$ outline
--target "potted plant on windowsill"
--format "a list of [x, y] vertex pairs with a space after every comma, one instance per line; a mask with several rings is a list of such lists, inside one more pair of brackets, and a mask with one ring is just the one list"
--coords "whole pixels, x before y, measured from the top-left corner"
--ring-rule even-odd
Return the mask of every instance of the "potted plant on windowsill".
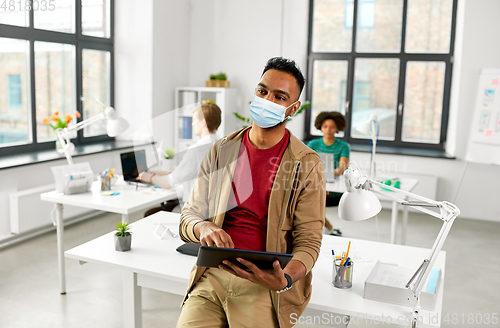
[[115, 242], [115, 250], [118, 251], [123, 251], [121, 252], [129, 251], [131, 248], [131, 233], [129, 230], [130, 228], [128, 223], [118, 223], [115, 229], [116, 231], [114, 238]]
[[[81, 114], [77, 111], [73, 115], [69, 114], [64, 115], [64, 117], [61, 117], [59, 111], [55, 111], [49, 118], [45, 118], [43, 119], [43, 123], [48, 125], [55, 131], [62, 129], [67, 128], [71, 121], [75, 118], [80, 118]], [[59, 141], [56, 137], [56, 148], [58, 152], [63, 153], [62, 146]]]

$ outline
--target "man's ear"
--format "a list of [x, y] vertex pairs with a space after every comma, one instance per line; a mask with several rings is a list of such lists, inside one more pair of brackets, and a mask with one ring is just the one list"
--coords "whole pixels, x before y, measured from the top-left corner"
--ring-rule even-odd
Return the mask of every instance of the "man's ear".
[[289, 115], [291, 117], [293, 117], [300, 108], [301, 106], [301, 102], [299, 101], [297, 101], [293, 106]]

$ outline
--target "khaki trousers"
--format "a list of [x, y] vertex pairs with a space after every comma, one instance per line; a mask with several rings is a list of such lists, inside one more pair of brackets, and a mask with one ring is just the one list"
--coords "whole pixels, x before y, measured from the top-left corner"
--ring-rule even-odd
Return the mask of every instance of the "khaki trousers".
[[183, 306], [180, 317], [177, 323], [177, 328], [195, 328], [202, 327], [206, 328], [225, 327], [238, 328], [242, 327], [249, 328], [269, 328], [278, 327], [277, 317], [272, 304], [269, 290], [261, 286], [217, 268], [208, 268], [189, 294], [187, 299]]

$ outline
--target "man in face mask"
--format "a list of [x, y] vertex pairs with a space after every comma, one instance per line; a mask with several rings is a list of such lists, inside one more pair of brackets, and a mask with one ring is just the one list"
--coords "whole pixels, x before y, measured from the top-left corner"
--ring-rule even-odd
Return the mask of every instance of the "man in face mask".
[[181, 215], [180, 234], [183, 241], [200, 243], [207, 246], [294, 254], [293, 258], [284, 269], [275, 261], [273, 270], [262, 270], [246, 259], [238, 259], [240, 266], [225, 260], [219, 268], [194, 267], [177, 327], [292, 327], [295, 319], [302, 314], [311, 296], [311, 270], [318, 256], [321, 243], [324, 220], [325, 193], [322, 163], [318, 155], [290, 133], [285, 126], [287, 119], [295, 114], [300, 107], [299, 97], [306, 81], [294, 61], [276, 56], [267, 62], [249, 109], [253, 122], [252, 126], [233, 133], [218, 141], [203, 161], [190, 201], [186, 203]]

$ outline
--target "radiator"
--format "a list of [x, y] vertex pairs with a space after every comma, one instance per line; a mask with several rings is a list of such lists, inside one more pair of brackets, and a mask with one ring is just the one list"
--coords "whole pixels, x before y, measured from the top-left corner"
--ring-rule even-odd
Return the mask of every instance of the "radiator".
[[[54, 203], [42, 201], [39, 194], [50, 191], [55, 190], [55, 185], [52, 184], [25, 190], [9, 194], [10, 208], [10, 225], [12, 234], [19, 234], [42, 228], [48, 227], [52, 225], [51, 212], [54, 206]], [[72, 206], [66, 206], [65, 204], [63, 214], [63, 219], [69, 219], [91, 212], [91, 210]]]

